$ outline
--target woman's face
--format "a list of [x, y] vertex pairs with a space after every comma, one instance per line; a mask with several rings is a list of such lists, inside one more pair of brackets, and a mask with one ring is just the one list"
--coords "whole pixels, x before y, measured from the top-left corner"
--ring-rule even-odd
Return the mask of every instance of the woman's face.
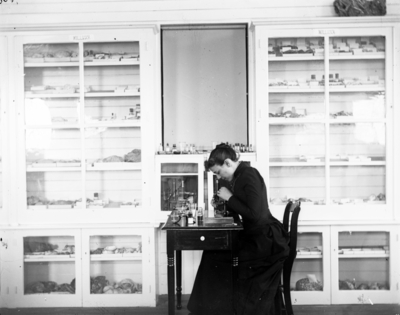
[[230, 181], [233, 179], [233, 174], [234, 176], [235, 169], [231, 163], [230, 163], [226, 160], [223, 165], [215, 165], [211, 167], [210, 168], [210, 169], [217, 177], [219, 179], [221, 178], [225, 180]]

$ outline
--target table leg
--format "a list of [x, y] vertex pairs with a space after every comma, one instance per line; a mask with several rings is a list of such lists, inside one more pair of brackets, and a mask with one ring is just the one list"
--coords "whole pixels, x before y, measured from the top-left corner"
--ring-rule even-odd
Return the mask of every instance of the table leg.
[[168, 263], [168, 314], [170, 315], [174, 315], [175, 313], [175, 290], [174, 286], [175, 278], [175, 272], [174, 255], [174, 251], [167, 251]]
[[176, 287], [177, 295], [177, 308], [179, 311], [182, 307], [181, 301], [182, 291], [182, 251], [180, 250], [176, 250], [176, 271], [177, 289]]
[[175, 234], [171, 231], [167, 231], [167, 246], [168, 268], [168, 315], [175, 315], [175, 253], [173, 243], [174, 245], [175, 238]]
[[232, 291], [233, 303], [233, 307], [234, 311], [236, 311], [237, 291], [238, 277], [239, 273], [238, 262], [238, 251], [239, 253], [238, 244], [238, 236], [236, 232], [231, 232], [232, 246], [231, 252], [232, 258], [232, 287], [233, 293]]

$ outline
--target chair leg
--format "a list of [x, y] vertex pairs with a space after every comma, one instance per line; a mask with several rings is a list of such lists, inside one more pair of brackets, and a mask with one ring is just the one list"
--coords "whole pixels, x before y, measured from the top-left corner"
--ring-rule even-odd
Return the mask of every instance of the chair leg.
[[283, 292], [286, 315], [294, 315], [293, 311], [291, 298], [290, 283], [290, 272], [284, 271], [283, 276]]
[[276, 293], [275, 300], [275, 314], [281, 313], [279, 314], [283, 315], [288, 315], [286, 311], [286, 309], [284, 301], [284, 296], [283, 289], [282, 280], [280, 280], [278, 288]]

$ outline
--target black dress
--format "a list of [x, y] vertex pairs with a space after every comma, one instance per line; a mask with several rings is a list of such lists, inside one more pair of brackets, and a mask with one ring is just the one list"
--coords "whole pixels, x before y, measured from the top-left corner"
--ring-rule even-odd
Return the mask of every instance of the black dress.
[[194, 315], [259, 315], [280, 314], [280, 306], [276, 299], [279, 280], [284, 261], [290, 252], [288, 244], [289, 238], [281, 223], [273, 217], [269, 210], [265, 183], [260, 173], [245, 162], [241, 162], [234, 173], [234, 178], [231, 183], [231, 189], [233, 195], [228, 202], [229, 210], [236, 214], [241, 214], [244, 230], [239, 233], [239, 274], [237, 296], [234, 297], [235, 303], [235, 310], [233, 306], [231, 268], [231, 255], [229, 251], [204, 251], [187, 307]]

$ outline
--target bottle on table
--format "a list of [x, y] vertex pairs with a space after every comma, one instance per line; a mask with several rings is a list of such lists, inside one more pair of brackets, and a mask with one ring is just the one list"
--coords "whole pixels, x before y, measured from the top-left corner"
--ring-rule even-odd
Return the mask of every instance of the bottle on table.
[[203, 220], [204, 212], [202, 207], [199, 207], [197, 211], [197, 222], [198, 226], [202, 226], [203, 224]]

